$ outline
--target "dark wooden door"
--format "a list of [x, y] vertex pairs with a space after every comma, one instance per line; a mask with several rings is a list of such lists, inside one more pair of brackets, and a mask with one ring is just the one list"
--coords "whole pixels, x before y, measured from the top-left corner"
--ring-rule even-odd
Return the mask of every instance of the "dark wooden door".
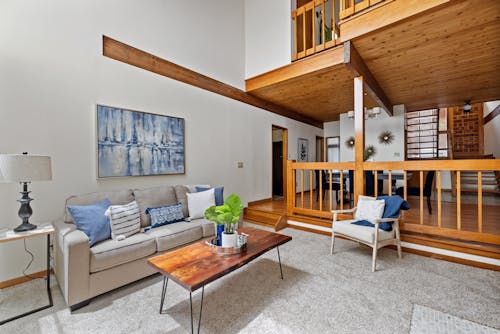
[[273, 178], [273, 196], [283, 196], [283, 142], [273, 142], [273, 169], [272, 174]]

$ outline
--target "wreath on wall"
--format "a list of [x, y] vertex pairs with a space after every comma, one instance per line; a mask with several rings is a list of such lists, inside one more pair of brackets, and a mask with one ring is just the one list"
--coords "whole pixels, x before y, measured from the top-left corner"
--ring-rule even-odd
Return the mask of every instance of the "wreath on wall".
[[355, 138], [352, 136], [348, 138], [345, 142], [346, 147], [349, 149], [353, 149], [355, 145]]
[[369, 159], [375, 155], [376, 154], [376, 150], [374, 146], [372, 145], [370, 145], [366, 147], [365, 152], [365, 161]]
[[389, 130], [385, 130], [387, 131], [383, 131], [378, 137], [379, 143], [386, 145], [390, 145], [394, 140], [394, 134]]

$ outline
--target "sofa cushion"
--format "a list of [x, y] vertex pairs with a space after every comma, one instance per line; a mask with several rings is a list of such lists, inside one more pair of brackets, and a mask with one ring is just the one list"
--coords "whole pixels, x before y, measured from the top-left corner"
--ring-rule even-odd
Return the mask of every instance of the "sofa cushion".
[[121, 191], [97, 192], [74, 196], [71, 196], [66, 199], [65, 208], [65, 213], [64, 222], [73, 222], [71, 215], [66, 208], [69, 206], [80, 206], [93, 204], [101, 201], [105, 199], [108, 199], [112, 205], [118, 205], [130, 203], [134, 198], [132, 190], [123, 190]]
[[71, 215], [77, 228], [85, 233], [89, 239], [89, 246], [91, 247], [98, 242], [111, 238], [111, 232], [109, 219], [105, 214], [111, 203], [106, 199], [102, 201], [91, 205], [75, 206], [68, 206], [67, 209]]
[[151, 225], [150, 216], [145, 212], [149, 208], [154, 208], [177, 204], [177, 201], [174, 189], [174, 187], [170, 186], [164, 186], [160, 187], [157, 187], [145, 189], [137, 189], [133, 191], [135, 199], [138, 204], [140, 211], [141, 227], [145, 227]]
[[187, 200], [187, 196], [186, 194], [190, 192], [189, 188], [187, 186], [181, 185], [177, 185], [174, 187], [176, 198], [177, 198], [177, 202], [181, 204], [184, 217], [188, 217], [189, 215]]
[[97, 272], [139, 259], [156, 253], [156, 242], [153, 237], [144, 233], [137, 233], [123, 240], [119, 241], [111, 239], [101, 242], [90, 248], [90, 272], [93, 273]]
[[206, 219], [207, 218], [199, 218], [201, 219], [196, 219], [191, 221], [190, 224], [195, 224], [201, 226], [203, 233], [203, 238], [213, 236], [215, 235], [215, 223]]
[[140, 217], [139, 208], [136, 201], [133, 201], [125, 205], [113, 205], [108, 208], [105, 214], [110, 218], [111, 235], [112, 239], [116, 239], [119, 237], [128, 237], [137, 233], [140, 232]]
[[164, 251], [201, 239], [203, 236], [203, 230], [200, 223], [184, 222], [175, 223], [166, 225], [149, 230], [147, 234], [156, 240], [158, 253]]
[[203, 218], [207, 209], [215, 205], [214, 189], [213, 188], [206, 191], [195, 193], [187, 193], [188, 205], [188, 209], [190, 218], [193, 219]]
[[[333, 229], [334, 233], [338, 233], [346, 236], [350, 236], [370, 244], [374, 244], [375, 228], [373, 227], [356, 225], [350, 224], [356, 221], [355, 219], [353, 220], [347, 220], [334, 222]], [[383, 230], [379, 229], [378, 239], [379, 241], [391, 239], [393, 238], [393, 231], [388, 232]]]

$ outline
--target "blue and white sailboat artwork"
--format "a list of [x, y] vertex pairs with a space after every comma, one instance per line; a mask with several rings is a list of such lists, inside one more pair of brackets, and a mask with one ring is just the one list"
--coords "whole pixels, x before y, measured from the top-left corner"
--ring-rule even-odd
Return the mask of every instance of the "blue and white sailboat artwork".
[[181, 174], [185, 172], [184, 124], [184, 119], [141, 112], [101, 105], [97, 105], [98, 166], [98, 178], [174, 174]]

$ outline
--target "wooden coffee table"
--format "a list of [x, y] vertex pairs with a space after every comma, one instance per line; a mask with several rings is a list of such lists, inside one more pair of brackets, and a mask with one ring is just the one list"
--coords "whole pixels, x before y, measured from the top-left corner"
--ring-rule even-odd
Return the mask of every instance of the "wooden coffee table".
[[202, 288], [202, 292], [199, 319], [198, 324], [198, 334], [200, 329], [205, 285], [218, 279], [243, 266], [261, 255], [274, 248], [277, 249], [281, 278], [283, 280], [283, 275], [279, 250], [279, 246], [293, 239], [289, 236], [254, 228], [247, 227], [238, 229], [239, 233], [248, 233], [247, 250], [239, 254], [229, 255], [222, 255], [214, 254], [204, 240], [148, 259], [148, 263], [164, 276], [163, 283], [160, 306], [160, 315], [162, 312], [166, 294], [168, 280], [171, 279], [189, 291], [191, 322], [191, 332], [194, 333], [193, 318], [192, 293], [197, 289]]

